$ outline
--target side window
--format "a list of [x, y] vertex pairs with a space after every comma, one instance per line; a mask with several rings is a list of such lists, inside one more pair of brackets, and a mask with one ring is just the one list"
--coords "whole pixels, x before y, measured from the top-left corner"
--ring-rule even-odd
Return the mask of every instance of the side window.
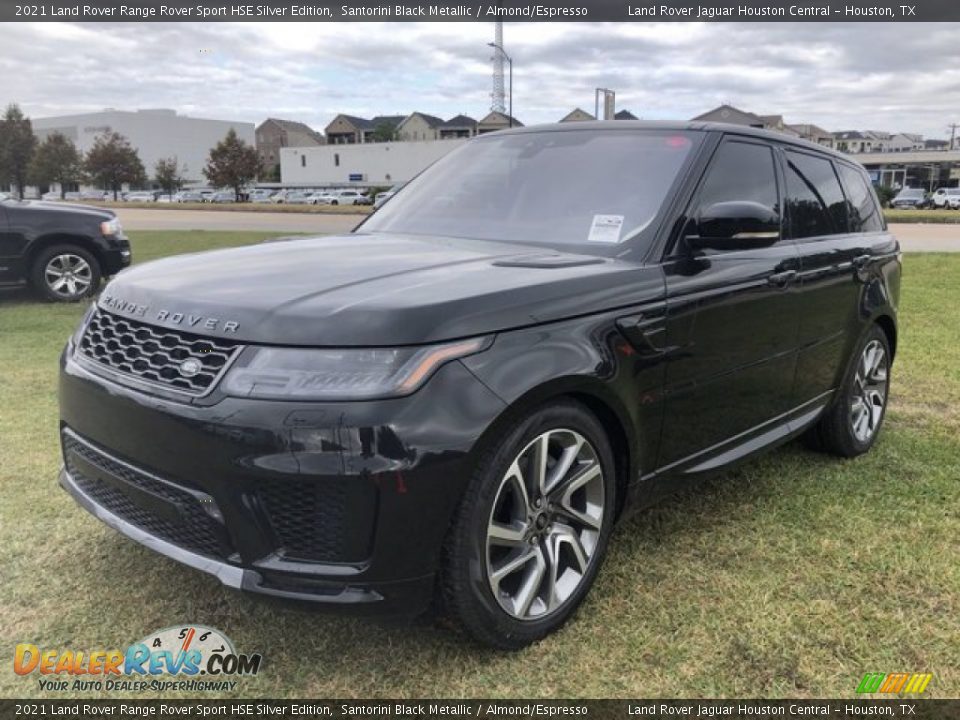
[[883, 223], [872, 190], [867, 184], [861, 172], [838, 162], [837, 168], [848, 199], [851, 232], [875, 232], [883, 229]]
[[793, 238], [798, 239], [847, 232], [847, 204], [831, 161], [804, 154], [787, 151], [786, 182], [787, 188], [787, 204]]
[[773, 153], [769, 146], [728, 140], [719, 148], [712, 161], [700, 189], [698, 207], [702, 209], [719, 202], [740, 201], [752, 201], [769, 208], [779, 216], [780, 210]]

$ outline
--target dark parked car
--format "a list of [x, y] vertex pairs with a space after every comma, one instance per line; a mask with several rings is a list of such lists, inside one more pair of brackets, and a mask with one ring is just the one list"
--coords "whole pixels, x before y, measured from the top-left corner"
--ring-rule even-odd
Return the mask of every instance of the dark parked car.
[[801, 435], [822, 450], [849, 458], [870, 450], [882, 425], [896, 341], [901, 258], [863, 168], [838, 153], [778, 134], [722, 124], [570, 123], [506, 131], [473, 139], [432, 166], [352, 233], [170, 258], [134, 268], [112, 281], [64, 350], [60, 388], [64, 468], [60, 482], [84, 508], [132, 539], [239, 589], [331, 608], [415, 614], [439, 597], [442, 608], [483, 642], [508, 649], [523, 646], [559, 627], [576, 609], [597, 576], [615, 520], [683, 484]]
[[897, 194], [891, 202], [892, 207], [898, 209], [921, 209], [927, 207], [929, 201], [928, 200], [925, 193], [922, 189], [914, 188], [904, 188]]
[[101, 278], [114, 274], [131, 263], [130, 245], [114, 212], [100, 208], [54, 202], [8, 200], [0, 200], [0, 285], [30, 283], [36, 291], [52, 301], [75, 301], [92, 295], [99, 289]]

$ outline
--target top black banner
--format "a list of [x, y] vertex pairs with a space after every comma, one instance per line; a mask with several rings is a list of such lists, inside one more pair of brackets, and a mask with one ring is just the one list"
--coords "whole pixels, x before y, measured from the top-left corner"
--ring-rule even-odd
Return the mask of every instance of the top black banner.
[[908, 0], [873, 2], [862, 0], [799, 0], [795, 2], [750, 0], [546, 0], [539, 2], [470, 2], [466, 0], [432, 0], [425, 2], [384, 2], [347, 0], [254, 0], [246, 4], [239, 0], [56, 0], [33, 3], [16, 0], [0, 0], [0, 22], [29, 21], [118, 22], [371, 21], [558, 22], [585, 21], [652, 22], [910, 22], [960, 21], [960, 4], [954, 0]]

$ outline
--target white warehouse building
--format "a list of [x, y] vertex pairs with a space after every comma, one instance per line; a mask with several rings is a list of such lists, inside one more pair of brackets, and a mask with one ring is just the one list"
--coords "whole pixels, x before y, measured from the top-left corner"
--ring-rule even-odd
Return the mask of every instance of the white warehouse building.
[[138, 153], [148, 176], [152, 178], [157, 160], [177, 156], [186, 182], [204, 181], [203, 171], [210, 151], [233, 128], [241, 140], [254, 145], [254, 124], [247, 122], [194, 118], [181, 115], [170, 109], [145, 109], [130, 111], [108, 109], [101, 112], [32, 119], [33, 131], [40, 141], [53, 132], [60, 132], [73, 142], [81, 153], [86, 153], [99, 135], [108, 132], [116, 132], [126, 137]]
[[447, 139], [433, 141], [350, 144], [284, 148], [280, 149], [281, 179], [283, 184], [291, 186], [384, 186], [408, 181], [428, 166], [469, 140], [463, 139]]

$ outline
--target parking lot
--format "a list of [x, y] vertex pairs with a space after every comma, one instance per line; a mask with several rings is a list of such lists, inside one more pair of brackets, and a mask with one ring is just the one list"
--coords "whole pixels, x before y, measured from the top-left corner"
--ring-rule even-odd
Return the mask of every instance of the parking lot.
[[[325, 214], [224, 211], [121, 208], [117, 212], [127, 230], [189, 230], [202, 229], [214, 231], [266, 231], [327, 234], [349, 232], [365, 217], [349, 214]], [[899, 239], [905, 252], [960, 252], [960, 224], [897, 223], [889, 226]]]

